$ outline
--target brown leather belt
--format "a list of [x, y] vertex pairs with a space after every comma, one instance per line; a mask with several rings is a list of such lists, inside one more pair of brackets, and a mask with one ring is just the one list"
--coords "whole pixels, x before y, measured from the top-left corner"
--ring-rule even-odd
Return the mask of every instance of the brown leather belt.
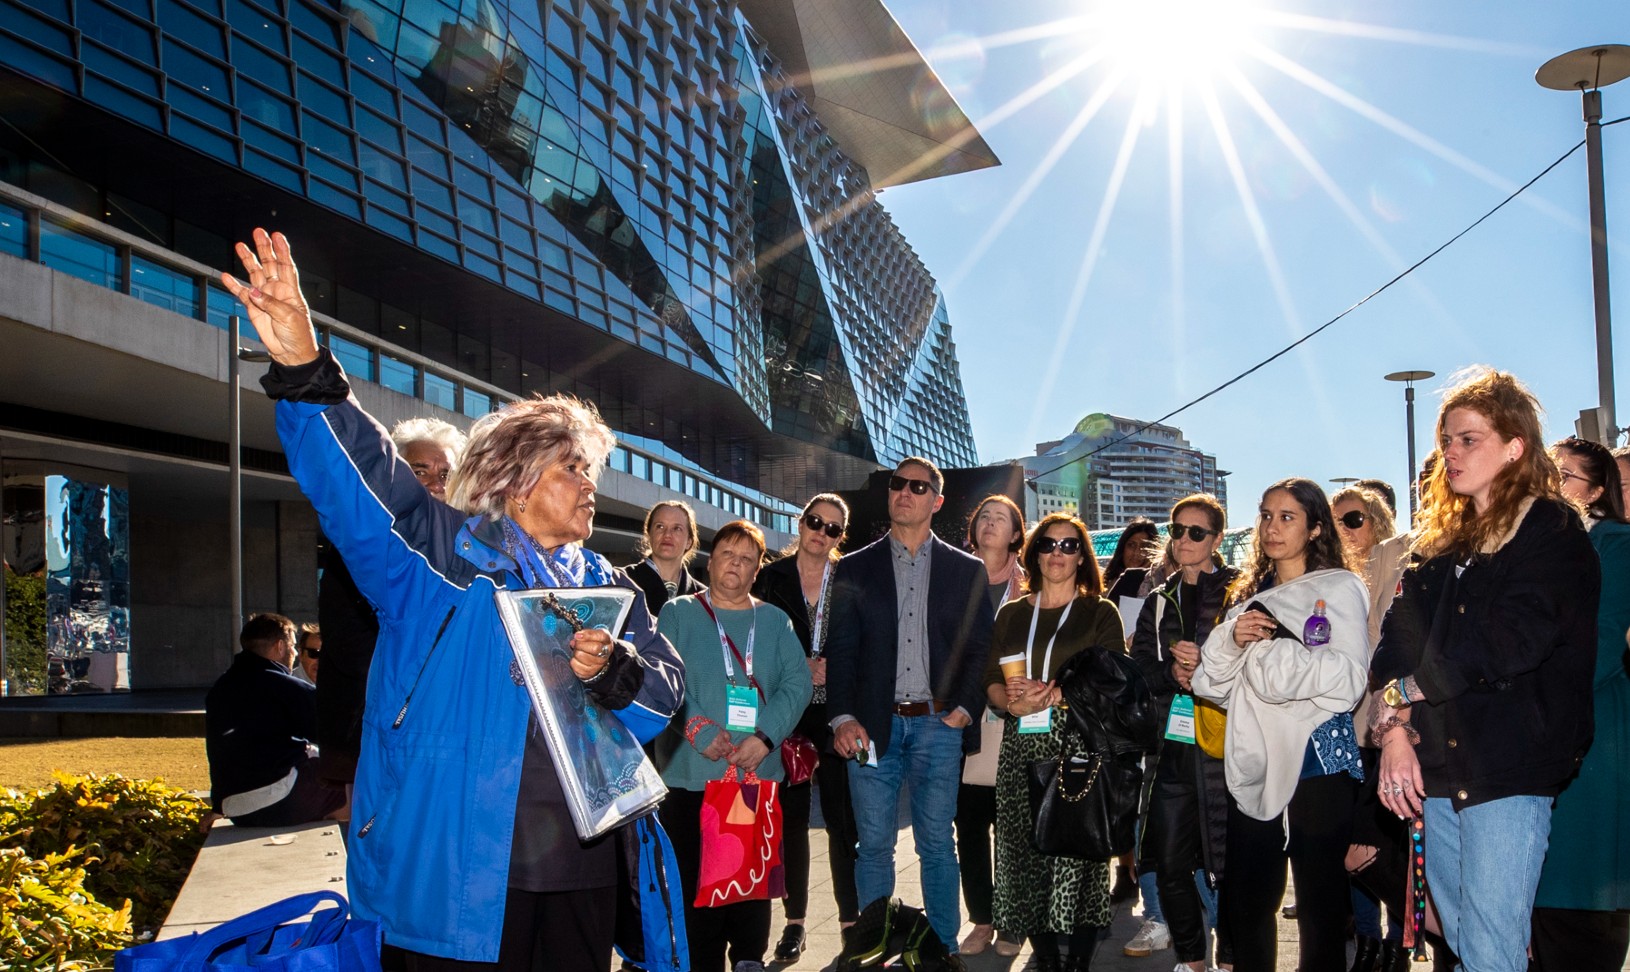
[[906, 717], [912, 717], [950, 712], [955, 707], [948, 703], [934, 700], [932, 701], [898, 702], [893, 705], [894, 714]]

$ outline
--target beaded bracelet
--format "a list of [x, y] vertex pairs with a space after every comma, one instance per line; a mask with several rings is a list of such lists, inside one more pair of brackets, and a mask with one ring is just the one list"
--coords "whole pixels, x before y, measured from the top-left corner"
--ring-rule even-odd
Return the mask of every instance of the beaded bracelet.
[[1380, 748], [1387, 733], [1396, 728], [1402, 728], [1412, 746], [1418, 746], [1420, 742], [1420, 733], [1408, 722], [1393, 715], [1381, 720], [1370, 727], [1370, 742], [1375, 747]]
[[696, 735], [707, 725], [718, 726], [715, 721], [704, 716], [694, 716], [687, 723], [684, 732], [687, 742], [694, 747]]

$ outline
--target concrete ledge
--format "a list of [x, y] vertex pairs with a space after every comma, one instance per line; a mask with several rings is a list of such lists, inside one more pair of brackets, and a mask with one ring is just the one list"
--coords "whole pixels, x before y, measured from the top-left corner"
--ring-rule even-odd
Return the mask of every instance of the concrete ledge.
[[346, 855], [340, 834], [341, 823], [326, 821], [283, 828], [239, 828], [224, 820], [216, 823], [200, 852], [171, 911], [157, 937], [162, 940], [208, 930], [224, 922], [293, 895], [328, 889], [345, 896]]
[[205, 730], [203, 713], [77, 712], [0, 709], [0, 737], [11, 738], [189, 737], [203, 737]]

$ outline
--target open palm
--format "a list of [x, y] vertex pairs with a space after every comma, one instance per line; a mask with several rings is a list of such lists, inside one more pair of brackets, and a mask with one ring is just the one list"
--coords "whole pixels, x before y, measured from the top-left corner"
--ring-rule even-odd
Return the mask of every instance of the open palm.
[[250, 320], [260, 340], [279, 364], [290, 366], [309, 363], [317, 357], [318, 349], [309, 309], [300, 290], [298, 273], [287, 238], [281, 233], [270, 233], [258, 227], [253, 231], [254, 249], [241, 242], [234, 248], [249, 277], [246, 285], [227, 273], [220, 275], [224, 286], [245, 305]]

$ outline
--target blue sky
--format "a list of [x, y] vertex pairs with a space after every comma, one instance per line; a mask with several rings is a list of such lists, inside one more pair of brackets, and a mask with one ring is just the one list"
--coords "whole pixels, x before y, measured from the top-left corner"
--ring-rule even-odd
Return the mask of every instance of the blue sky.
[[[1596, 43], [1630, 43], [1630, 14], [1619, 0], [1397, 2], [1074, 0], [892, 0], [888, 6], [1004, 162], [998, 168], [889, 189], [880, 198], [946, 291], [981, 461], [1021, 457], [1097, 410], [1151, 420], [1231, 377], [1332, 317], [1460, 230], [1583, 138], [1579, 95], [1540, 89], [1533, 71], [1552, 55]], [[1570, 434], [1577, 411], [1597, 404], [1584, 153], [1582, 149], [1515, 202], [1389, 291], [1276, 363], [1171, 421], [1230, 471], [1231, 521], [1248, 524], [1263, 485], [1283, 476], [1381, 476], [1399, 485], [1406, 471], [1402, 388], [1381, 378], [1403, 368], [1439, 372], [1417, 391], [1418, 450], [1425, 455], [1444, 377], [1477, 362], [1516, 372], [1542, 400], [1550, 439]], [[1615, 362], [1630, 358], [1630, 122], [1604, 130], [1614, 300], [1622, 321]], [[1225, 6], [1244, 9], [1246, 18], [1182, 29], [1186, 9]], [[1603, 90], [1606, 120], [1630, 115], [1630, 80]], [[1630, 415], [1630, 388], [1619, 389], [1620, 424]]]

